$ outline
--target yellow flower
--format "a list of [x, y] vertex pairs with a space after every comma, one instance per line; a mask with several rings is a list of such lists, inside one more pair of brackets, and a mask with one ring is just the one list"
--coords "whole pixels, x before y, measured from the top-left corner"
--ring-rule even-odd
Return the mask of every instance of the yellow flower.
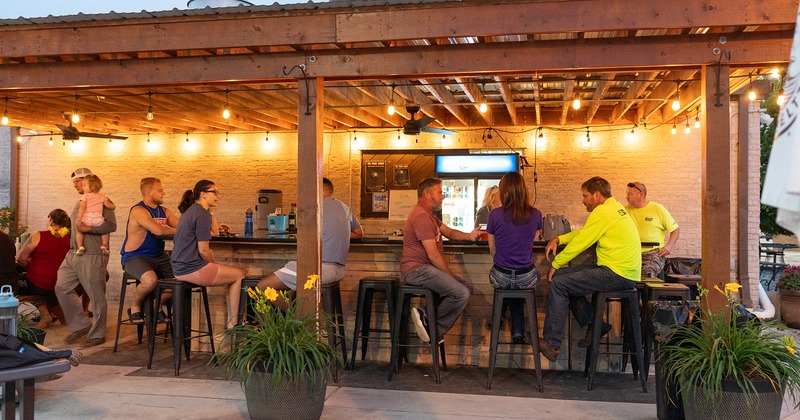
[[265, 291], [265, 295], [268, 300], [275, 302], [279, 295], [277, 291], [274, 289], [270, 287], [268, 287]]
[[257, 292], [253, 287], [249, 287], [247, 290], [248, 295], [251, 299], [255, 299], [258, 293]]
[[785, 346], [788, 351], [793, 355], [797, 354], [796, 353], [796, 351], [793, 347], [789, 346]]
[[726, 292], [733, 293], [739, 292], [738, 291], [742, 288], [741, 284], [731, 282], [726, 284], [725, 287]]
[[718, 285], [714, 285], [714, 289], [721, 293], [722, 294], [726, 296], [728, 296], [727, 295], [726, 291], [723, 291]]
[[312, 274], [313, 275], [309, 275], [307, 280], [305, 284], [304, 285], [304, 289], [309, 290], [307, 289], [312, 289], [315, 287], [319, 277], [318, 275]]

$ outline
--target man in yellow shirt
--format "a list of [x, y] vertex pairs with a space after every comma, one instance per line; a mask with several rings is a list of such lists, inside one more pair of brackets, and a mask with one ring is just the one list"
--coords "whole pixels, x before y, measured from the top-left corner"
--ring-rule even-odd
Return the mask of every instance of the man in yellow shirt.
[[[640, 182], [632, 182], [627, 184], [627, 190], [626, 199], [629, 204], [625, 207], [636, 225], [642, 242], [658, 242], [658, 246], [642, 248], [642, 277], [660, 277], [665, 264], [665, 257], [670, 254], [679, 237], [680, 229], [678, 225], [663, 205], [648, 200], [646, 186]], [[669, 240], [665, 243], [665, 236], [669, 232]]]
[[[549, 261], [553, 257], [548, 277], [551, 282], [542, 337], [540, 341], [540, 351], [548, 360], [555, 362], [558, 356], [568, 314], [570, 308], [581, 327], [589, 327], [593, 319], [593, 308], [585, 296], [596, 291], [624, 290], [634, 288], [641, 275], [641, 244], [635, 224], [622, 205], [612, 197], [610, 183], [601, 177], [593, 177], [582, 184], [582, 201], [590, 215], [582, 228], [552, 239], [546, 247], [545, 253]], [[561, 268], [569, 261], [596, 243], [597, 266]], [[584, 346], [591, 342], [591, 326], [585, 338], [578, 343]], [[605, 335], [611, 327], [605, 323], [602, 330]], [[556, 255], [559, 244], [567, 245]]]

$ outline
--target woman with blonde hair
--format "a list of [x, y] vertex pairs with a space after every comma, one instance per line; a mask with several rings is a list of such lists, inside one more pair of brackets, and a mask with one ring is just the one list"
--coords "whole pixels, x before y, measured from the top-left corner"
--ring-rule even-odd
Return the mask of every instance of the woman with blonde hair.
[[486, 224], [489, 216], [489, 212], [495, 208], [500, 207], [502, 204], [500, 200], [499, 190], [497, 186], [492, 186], [486, 189], [482, 203], [482, 205], [477, 211], [474, 228], [482, 224]]

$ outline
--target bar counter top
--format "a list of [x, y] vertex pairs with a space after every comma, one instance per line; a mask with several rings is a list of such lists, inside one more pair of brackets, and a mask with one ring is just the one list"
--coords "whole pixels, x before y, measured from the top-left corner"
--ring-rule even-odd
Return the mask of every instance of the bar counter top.
[[[297, 237], [296, 233], [272, 233], [265, 231], [256, 231], [253, 237], [246, 237], [238, 235], [234, 236], [221, 236], [212, 238], [212, 243], [261, 244], [292, 244], [296, 243]], [[352, 245], [360, 244], [367, 245], [402, 245], [403, 236], [382, 236], [367, 235], [362, 238], [350, 240]], [[488, 248], [488, 241], [451, 240], [444, 239], [444, 246], [471, 246]], [[543, 242], [536, 242], [535, 246], [539, 245], [543, 247], [547, 243]]]

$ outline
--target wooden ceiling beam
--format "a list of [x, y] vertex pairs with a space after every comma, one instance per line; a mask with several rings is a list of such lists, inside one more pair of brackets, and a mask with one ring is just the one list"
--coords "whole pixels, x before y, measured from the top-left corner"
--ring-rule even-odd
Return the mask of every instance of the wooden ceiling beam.
[[[465, 126], [469, 126], [470, 124], [469, 118], [461, 105], [457, 105], [457, 100], [449, 90], [443, 85], [420, 78], [420, 82], [424, 84], [432, 95], [441, 103], [445, 104], [444, 106], [459, 122]], [[449, 119], [444, 121], [438, 121], [441, 123], [449, 126]]]
[[561, 108], [561, 112], [560, 125], [565, 125], [567, 120], [568, 113], [572, 108], [572, 100], [575, 98], [573, 92], [577, 84], [575, 80], [567, 80], [564, 82], [563, 97], [563, 102]]
[[[329, 9], [313, 14], [305, 10], [253, 13], [234, 13], [222, 15], [203, 15], [93, 21], [74, 21], [44, 25], [8, 25], [0, 29], [0, 56], [71, 54], [93, 54], [120, 51], [158, 51], [282, 45], [335, 44], [417, 39], [569, 32], [621, 31], [657, 28], [734, 27], [745, 23], [749, 26], [794, 24], [799, 1], [771, 0], [757, 2], [749, 0], [729, 0], [708, 5], [694, 0], [619, 0], [612, 3], [585, 0], [569, 2], [570, 13], [564, 13], [565, 2], [516, 2], [507, 4], [493, 2], [455, 3], [441, 3], [400, 6]], [[575, 16], [591, 16], [591, 19], [575, 19]], [[393, 22], [414, 22], [413, 26]]]
[[[675, 97], [677, 87], [684, 84], [698, 73], [698, 70], [683, 70], [673, 71], [666, 74], [662, 82], [655, 87], [647, 99], [643, 104], [643, 114], [642, 116], [645, 121], [649, 120], [655, 113], [665, 106], [670, 106]], [[677, 81], [681, 81], [679, 84]]]
[[636, 77], [636, 81], [632, 83], [630, 87], [626, 91], [621, 101], [614, 106], [609, 122], [611, 124], [616, 124], [622, 117], [633, 105], [638, 103], [637, 99], [641, 97], [652, 81], [658, 76], [658, 72], [642, 72]]
[[[492, 109], [486, 101], [481, 89], [477, 84], [472, 83], [461, 77], [456, 77], [455, 80], [457, 82], [471, 102], [480, 118], [488, 125], [493, 125]], [[485, 112], [480, 112], [480, 103], [486, 103], [487, 108]]]
[[[342, 82], [333, 82], [326, 85], [326, 94], [331, 94], [337, 95], [347, 103], [350, 103], [356, 106], [361, 106], [363, 110], [388, 124], [392, 126], [402, 125], [404, 122], [397, 114], [390, 116], [386, 111], [386, 104], [388, 104], [388, 99], [384, 102], [380, 102], [365, 94], [348, 83]], [[329, 97], [326, 95], [326, 99]]]
[[594, 92], [593, 97], [586, 115], [586, 124], [590, 125], [595, 115], [601, 104], [601, 100], [605, 97], [611, 85], [611, 83], [615, 77], [616, 73], [603, 74], [603, 79], [598, 81]]
[[510, 83], [506, 80], [508, 79], [504, 77], [495, 76], [495, 80], [498, 84], [500, 93], [511, 121], [512, 125], [517, 125], [517, 117], [515, 104]]

